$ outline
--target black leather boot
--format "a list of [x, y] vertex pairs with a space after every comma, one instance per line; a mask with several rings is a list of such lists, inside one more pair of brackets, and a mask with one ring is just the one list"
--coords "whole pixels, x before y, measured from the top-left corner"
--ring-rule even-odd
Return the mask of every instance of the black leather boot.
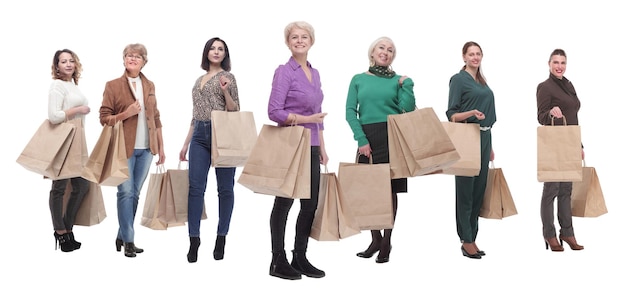
[[61, 250], [63, 252], [70, 252], [76, 249], [74, 245], [70, 240], [69, 236], [67, 233], [63, 234], [58, 234], [55, 230], [54, 235], [56, 241], [55, 242], [55, 250], [57, 249], [57, 245]]
[[213, 254], [215, 260], [222, 260], [224, 257], [225, 237], [225, 236], [218, 235], [216, 239], [215, 245], [214, 249]]
[[135, 243], [124, 243], [124, 255], [127, 257], [136, 257], [136, 250], [134, 244]]
[[306, 257], [306, 252], [302, 251], [296, 251], [292, 251], [293, 255], [293, 260], [292, 258], [291, 266], [296, 270], [302, 274], [308, 277], [316, 278], [320, 278], [325, 276], [325, 272], [315, 267], [310, 263]]
[[284, 279], [292, 280], [296, 280], [301, 279], [301, 274], [295, 269], [290, 265], [286, 257], [285, 251], [281, 251], [277, 252], [274, 252], [272, 256], [272, 261], [270, 267], [269, 274], [272, 276]]
[[75, 250], [80, 249], [81, 245], [81, 243], [75, 240], [73, 232], [69, 232], [67, 233], [71, 243], [74, 245]]
[[197, 256], [199, 247], [201, 242], [200, 241], [200, 237], [190, 237], [190, 247], [188, 252], [187, 257], [189, 263], [195, 263], [197, 260]]

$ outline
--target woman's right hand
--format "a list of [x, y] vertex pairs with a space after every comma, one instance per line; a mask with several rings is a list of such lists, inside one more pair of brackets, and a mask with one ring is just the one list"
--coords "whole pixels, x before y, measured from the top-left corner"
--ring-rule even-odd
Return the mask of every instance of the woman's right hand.
[[485, 117], [484, 113], [481, 112], [475, 109], [472, 111], [474, 118], [475, 116], [478, 120], [482, 120], [486, 118]]
[[369, 143], [367, 144], [362, 146], [358, 148], [358, 152], [360, 155], [364, 155], [364, 156], [369, 158], [372, 151], [370, 146]]
[[309, 123], [323, 123], [324, 119], [327, 114], [328, 113], [317, 113], [309, 116], [307, 116], [308, 122]]
[[128, 117], [136, 115], [141, 111], [141, 106], [139, 102], [140, 101], [136, 101], [126, 109], [126, 113]]
[[563, 115], [559, 107], [557, 105], [550, 110], [551, 117], [552, 116], [556, 118], [562, 118], [563, 116]]
[[186, 157], [187, 156], [188, 146], [184, 146], [181, 150], [179, 154], [179, 161], [188, 161]]

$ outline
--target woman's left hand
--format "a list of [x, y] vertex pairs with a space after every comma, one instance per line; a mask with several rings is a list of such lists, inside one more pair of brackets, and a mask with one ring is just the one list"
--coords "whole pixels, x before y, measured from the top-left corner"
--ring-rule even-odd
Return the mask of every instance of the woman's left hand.
[[494, 161], [495, 157], [495, 152], [494, 154], [493, 148], [490, 153], [490, 161]]
[[220, 86], [222, 90], [227, 90], [229, 86], [230, 82], [230, 81], [227, 77], [223, 76], [221, 76], [220, 79]]
[[400, 77], [400, 78], [398, 82], [401, 87], [403, 84], [403, 82], [407, 77], [408, 76], [404, 76]]
[[320, 158], [320, 164], [325, 165], [327, 165], [329, 159], [325, 151], [326, 150], [319, 150], [321, 151], [319, 156]]

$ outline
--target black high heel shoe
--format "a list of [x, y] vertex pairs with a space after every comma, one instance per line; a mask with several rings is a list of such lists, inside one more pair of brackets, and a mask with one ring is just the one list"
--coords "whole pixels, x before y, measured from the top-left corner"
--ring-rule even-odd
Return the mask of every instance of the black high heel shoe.
[[74, 250], [75, 250], [75, 245], [71, 242], [68, 234], [67, 233], [63, 234], [58, 234], [55, 230], [54, 234], [55, 240], [55, 250], [57, 249], [57, 245], [61, 250], [63, 252], [70, 252]]
[[471, 254], [465, 250], [465, 249], [462, 245], [461, 248], [463, 256], [473, 259], [481, 259], [482, 257], [478, 252], [473, 254]]
[[381, 246], [381, 248], [377, 257], [375, 261], [377, 263], [385, 263], [389, 262], [389, 257], [391, 249], [392, 248], [390, 244], [387, 251], [387, 249], [384, 248], [386, 247]]
[[[116, 251], [119, 252], [120, 252], [122, 247], [124, 243], [122, 239], [116, 239], [116, 243], [115, 241], [116, 247]], [[145, 251], [141, 248], [137, 248], [139, 247], [134, 246], [135, 249], [135, 253], [142, 253]], [[134, 243], [132, 244], [134, 245]]]
[[73, 232], [69, 232], [67, 233], [70, 241], [74, 246], [75, 250], [80, 249], [82, 243], [79, 242], [75, 240], [75, 238]]
[[362, 258], [371, 258], [376, 253], [380, 250], [380, 242], [377, 243], [373, 242], [372, 242], [365, 251], [359, 252], [355, 255]]
[[215, 245], [214, 249], [213, 254], [215, 260], [222, 260], [224, 257], [225, 240], [225, 236], [218, 235], [216, 239]]

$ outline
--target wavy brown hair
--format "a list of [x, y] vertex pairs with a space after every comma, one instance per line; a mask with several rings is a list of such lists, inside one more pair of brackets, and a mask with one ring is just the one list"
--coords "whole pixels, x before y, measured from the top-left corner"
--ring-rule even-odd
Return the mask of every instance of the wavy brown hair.
[[72, 76], [72, 78], [75, 84], [78, 84], [78, 81], [81, 75], [82, 69], [82, 65], [76, 53], [68, 49], [63, 49], [55, 52], [52, 63], [51, 69], [52, 79], [63, 79], [59, 72], [59, 68], [58, 66], [60, 55], [63, 53], [69, 53], [74, 60], [75, 64], [75, 70]]

